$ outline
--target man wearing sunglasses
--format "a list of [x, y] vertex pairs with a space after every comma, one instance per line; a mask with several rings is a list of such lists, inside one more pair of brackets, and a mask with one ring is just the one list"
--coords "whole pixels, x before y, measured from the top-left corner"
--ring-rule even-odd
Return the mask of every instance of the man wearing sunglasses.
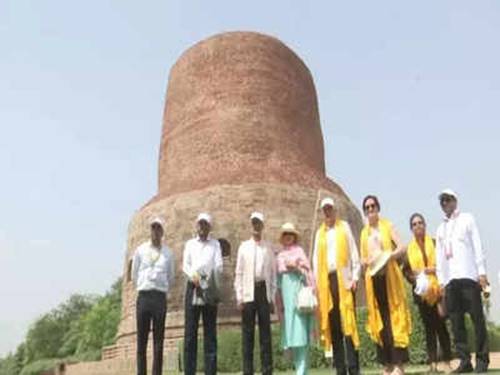
[[359, 337], [357, 330], [355, 311], [355, 293], [361, 268], [358, 250], [348, 222], [339, 219], [337, 209], [332, 198], [326, 197], [321, 202], [320, 206], [324, 215], [324, 221], [316, 233], [312, 259], [314, 273], [316, 278], [319, 302], [320, 336], [325, 355], [329, 357], [333, 354], [333, 363], [338, 375], [356, 375], [360, 374], [358, 357]]
[[439, 225], [436, 236], [437, 270], [438, 281], [444, 290], [447, 311], [452, 324], [452, 328], [456, 349], [460, 362], [454, 373], [465, 373], [473, 371], [464, 320], [465, 313], [469, 313], [474, 326], [476, 337], [476, 363], [475, 372], [480, 373], [488, 371], [489, 355], [486, 326], [481, 297], [481, 291], [486, 289], [489, 284], [486, 274], [486, 258], [474, 217], [470, 214], [458, 211], [458, 198], [456, 193], [449, 189], [441, 191], [439, 201], [445, 216], [444, 221]]

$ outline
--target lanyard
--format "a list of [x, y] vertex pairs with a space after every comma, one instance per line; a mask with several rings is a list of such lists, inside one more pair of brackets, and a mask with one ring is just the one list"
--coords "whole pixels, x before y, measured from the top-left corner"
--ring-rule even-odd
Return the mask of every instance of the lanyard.
[[[457, 222], [457, 220], [459, 213], [455, 214], [457, 215], [453, 214], [452, 215], [446, 223], [445, 221], [444, 232], [444, 236], [445, 254], [447, 259], [449, 259], [453, 257], [452, 241], [456, 226]], [[448, 228], [451, 224], [451, 227], [449, 231]], [[453, 220], [451, 223], [449, 222]]]

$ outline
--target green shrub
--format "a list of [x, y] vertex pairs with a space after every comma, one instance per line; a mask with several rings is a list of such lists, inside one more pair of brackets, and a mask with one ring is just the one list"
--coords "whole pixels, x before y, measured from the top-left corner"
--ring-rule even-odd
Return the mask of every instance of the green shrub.
[[[495, 352], [500, 351], [500, 327], [495, 326], [495, 324], [489, 321], [487, 324], [488, 337], [488, 341], [489, 347], [490, 352]], [[467, 334], [467, 341], [471, 352], [475, 352], [475, 343], [476, 337], [473, 323], [469, 315], [465, 315], [465, 323]], [[450, 331], [451, 333], [451, 326]]]
[[62, 361], [58, 359], [42, 359], [33, 362], [23, 367], [22, 372], [21, 370], [20, 375], [39, 375], [44, 372], [56, 368]]
[[10, 354], [4, 358], [0, 359], [0, 375], [15, 375], [19, 374], [20, 371], [22, 366], [17, 362], [15, 357], [11, 354]]
[[412, 332], [410, 338], [409, 350], [410, 362], [412, 364], [422, 364], [427, 363], [428, 357], [426, 342], [426, 338], [424, 326], [417, 306], [413, 301], [413, 299], [410, 295], [411, 300], [410, 307], [411, 316], [412, 320]]
[[488, 323], [489, 344], [489, 348], [490, 352], [496, 352], [500, 351], [500, 327], [496, 327], [493, 323]]
[[367, 319], [367, 310], [365, 307], [357, 308], [357, 317], [358, 331], [360, 338], [359, 358], [359, 362], [361, 367], [373, 367], [377, 362], [377, 355], [376, 346], [370, 338], [365, 328]]

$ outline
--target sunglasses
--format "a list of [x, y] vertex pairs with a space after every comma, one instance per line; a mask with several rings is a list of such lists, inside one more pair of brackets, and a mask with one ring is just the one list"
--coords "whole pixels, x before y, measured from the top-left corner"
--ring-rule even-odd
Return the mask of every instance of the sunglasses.
[[449, 196], [444, 196], [440, 198], [440, 203], [442, 204], [450, 202], [454, 200], [454, 198]]
[[376, 204], [367, 204], [369, 205], [365, 205], [364, 209], [365, 211], [369, 211], [371, 209], [375, 209], [377, 207]]

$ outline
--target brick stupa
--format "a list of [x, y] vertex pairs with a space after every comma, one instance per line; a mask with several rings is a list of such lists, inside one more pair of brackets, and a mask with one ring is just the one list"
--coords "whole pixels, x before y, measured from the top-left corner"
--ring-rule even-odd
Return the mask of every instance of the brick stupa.
[[[183, 303], [185, 280], [181, 270], [183, 245], [195, 232], [195, 218], [199, 212], [208, 211], [214, 218], [213, 235], [231, 246], [224, 259], [224, 302], [219, 306], [218, 324], [219, 330], [240, 324], [240, 314], [236, 309], [234, 293], [232, 288], [237, 251], [240, 242], [249, 238], [249, 215], [254, 210], [262, 211], [266, 217], [265, 238], [276, 243], [280, 225], [288, 220], [295, 223], [301, 233], [300, 243], [309, 252], [314, 231], [322, 219], [318, 201], [328, 194], [338, 203], [341, 217], [349, 221], [356, 237], [361, 227], [361, 215], [341, 188], [325, 175], [324, 147], [314, 83], [310, 72], [304, 63], [291, 49], [275, 38], [253, 32], [230, 32], [211, 37], [198, 43], [186, 51], [171, 69], [167, 90], [159, 159], [158, 193], [135, 214], [130, 223], [128, 243], [123, 272], [123, 300], [122, 315], [116, 344], [104, 350], [101, 365], [95, 364], [103, 374], [114, 374], [111, 369], [121, 367], [120, 374], [133, 374], [136, 348], [135, 293], [130, 277], [131, 260], [135, 248], [149, 237], [148, 220], [160, 214], [166, 221], [166, 243], [175, 252], [177, 275], [175, 285], [169, 296], [166, 330], [166, 367], [177, 366], [177, 343], [182, 339], [184, 318]], [[90, 366], [87, 372], [77, 372], [78, 365], [69, 368], [75, 374], [91, 373]]]

